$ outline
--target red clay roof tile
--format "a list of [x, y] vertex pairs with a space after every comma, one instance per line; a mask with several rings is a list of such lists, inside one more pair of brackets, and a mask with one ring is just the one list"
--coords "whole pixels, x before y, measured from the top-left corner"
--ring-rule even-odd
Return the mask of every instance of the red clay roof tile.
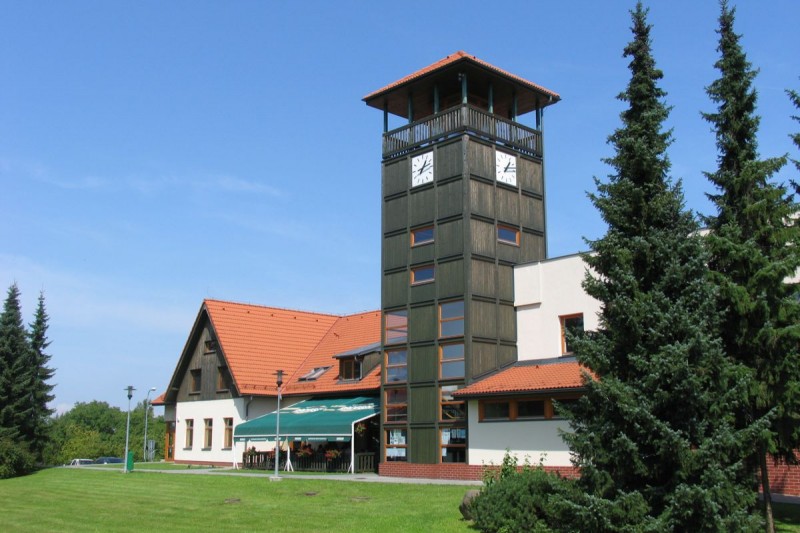
[[516, 365], [497, 373], [457, 391], [455, 395], [461, 397], [477, 396], [565, 389], [577, 389], [583, 387], [583, 374], [586, 370], [575, 361], [541, 364], [528, 364]]

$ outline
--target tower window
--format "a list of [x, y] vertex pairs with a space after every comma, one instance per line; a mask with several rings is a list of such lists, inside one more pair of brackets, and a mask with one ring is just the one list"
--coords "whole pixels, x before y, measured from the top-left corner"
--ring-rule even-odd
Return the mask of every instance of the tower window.
[[392, 344], [406, 342], [408, 330], [408, 316], [406, 310], [402, 310], [398, 311], [389, 311], [384, 314], [385, 328], [385, 342], [388, 344]]
[[404, 388], [385, 389], [385, 423], [404, 422], [407, 420], [407, 390]]
[[464, 300], [450, 302], [439, 304], [439, 337], [449, 337], [462, 336], [464, 333]]
[[584, 329], [583, 313], [568, 315], [559, 317], [561, 326], [561, 341], [562, 355], [572, 355], [574, 347], [570, 346], [568, 336], [576, 336], [582, 334]]
[[456, 421], [462, 420], [466, 419], [465, 401], [454, 399], [453, 394], [461, 386], [457, 385], [447, 385], [440, 388], [440, 403], [441, 407], [440, 416], [440, 420], [445, 421]]
[[392, 350], [386, 352], [386, 383], [401, 382], [407, 381], [407, 350]]
[[416, 285], [433, 282], [435, 278], [435, 268], [432, 264], [420, 267], [412, 268], [411, 273], [411, 284]]
[[434, 242], [434, 226], [427, 226], [425, 227], [419, 228], [411, 230], [411, 246], [417, 246]]
[[464, 343], [457, 344], [448, 344], [440, 346], [440, 379], [450, 379], [463, 378], [465, 374]]
[[512, 245], [519, 246], [520, 242], [520, 234], [519, 229], [504, 225], [497, 225], [497, 237], [498, 241], [503, 243]]
[[467, 432], [466, 428], [446, 428], [441, 430], [441, 462], [457, 462], [461, 463], [466, 462], [466, 442]]
[[403, 429], [390, 429], [386, 431], [385, 452], [386, 461], [407, 461], [407, 430]]

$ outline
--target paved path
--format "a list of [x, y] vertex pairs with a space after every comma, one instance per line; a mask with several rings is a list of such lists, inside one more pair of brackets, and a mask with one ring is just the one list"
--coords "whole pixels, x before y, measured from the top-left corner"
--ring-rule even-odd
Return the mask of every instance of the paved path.
[[[342, 474], [301, 474], [289, 472], [280, 472], [280, 479], [316, 479], [338, 481], [370, 482], [379, 483], [422, 484], [451, 485], [462, 485], [467, 486], [482, 485], [481, 481], [439, 479], [407, 478], [380, 476], [374, 473]], [[274, 476], [274, 472], [265, 471], [240, 470], [229, 468], [212, 468], [194, 467], [183, 469], [138, 469], [134, 467], [134, 472], [151, 472], [169, 474], [189, 474], [222, 475], [248, 477], [263, 477], [270, 478]]]

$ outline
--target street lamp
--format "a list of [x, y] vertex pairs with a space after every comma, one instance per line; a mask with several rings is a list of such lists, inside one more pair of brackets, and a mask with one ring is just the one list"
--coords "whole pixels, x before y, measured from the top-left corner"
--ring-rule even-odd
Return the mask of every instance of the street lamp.
[[128, 409], [126, 431], [124, 466], [123, 473], [129, 473], [128, 466], [129, 435], [130, 429], [130, 402], [133, 395], [133, 391], [137, 390], [132, 386], [130, 385], [123, 389], [127, 391], [128, 403]]
[[275, 451], [275, 470], [274, 479], [280, 479], [279, 474], [280, 441], [280, 412], [281, 388], [283, 381], [283, 370], [276, 370], [277, 396], [276, 426]]
[[156, 387], [151, 387], [147, 393], [146, 399], [144, 404], [145, 412], [144, 438], [143, 459], [146, 462], [148, 462], [147, 447], [147, 430], [148, 426], [149, 402], [149, 393], [156, 391]]

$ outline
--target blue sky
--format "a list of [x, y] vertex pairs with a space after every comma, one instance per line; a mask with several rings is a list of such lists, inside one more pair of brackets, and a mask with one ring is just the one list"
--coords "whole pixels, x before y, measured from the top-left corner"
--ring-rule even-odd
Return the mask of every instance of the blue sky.
[[[600, 237], [604, 226], [585, 195], [609, 170], [601, 161], [612, 153], [605, 139], [619, 124], [620, 103], [614, 98], [627, 85], [628, 71], [621, 51], [630, 38], [629, 1], [525, 2], [339, 2], [74, 1], [0, 2], [0, 290], [18, 283], [26, 321], [31, 321], [38, 292], [44, 290], [49, 313], [52, 363], [57, 368], [54, 406], [62, 410], [79, 401], [101, 400], [124, 407], [126, 384], [138, 389], [133, 401], [141, 401], [150, 386], [164, 391], [204, 297], [339, 314], [380, 307], [380, 141], [383, 115], [360, 101], [364, 95], [460, 49], [559, 93], [563, 100], [545, 113], [548, 238], [550, 257], [586, 249], [582, 237]], [[650, 3], [656, 64], [664, 71], [675, 141], [669, 152], [675, 178], [683, 178], [688, 207], [707, 213], [709, 185], [701, 173], [715, 166], [714, 138], [699, 113], [713, 109], [703, 89], [715, 79], [717, 2], [677, 0]], [[800, 89], [800, 49], [796, 29], [800, 16], [800, 1], [738, 1], [736, 26], [751, 61], [758, 69], [761, 156], [796, 154], [787, 135], [799, 130], [784, 89]], [[777, 179], [797, 178], [787, 166]]]

